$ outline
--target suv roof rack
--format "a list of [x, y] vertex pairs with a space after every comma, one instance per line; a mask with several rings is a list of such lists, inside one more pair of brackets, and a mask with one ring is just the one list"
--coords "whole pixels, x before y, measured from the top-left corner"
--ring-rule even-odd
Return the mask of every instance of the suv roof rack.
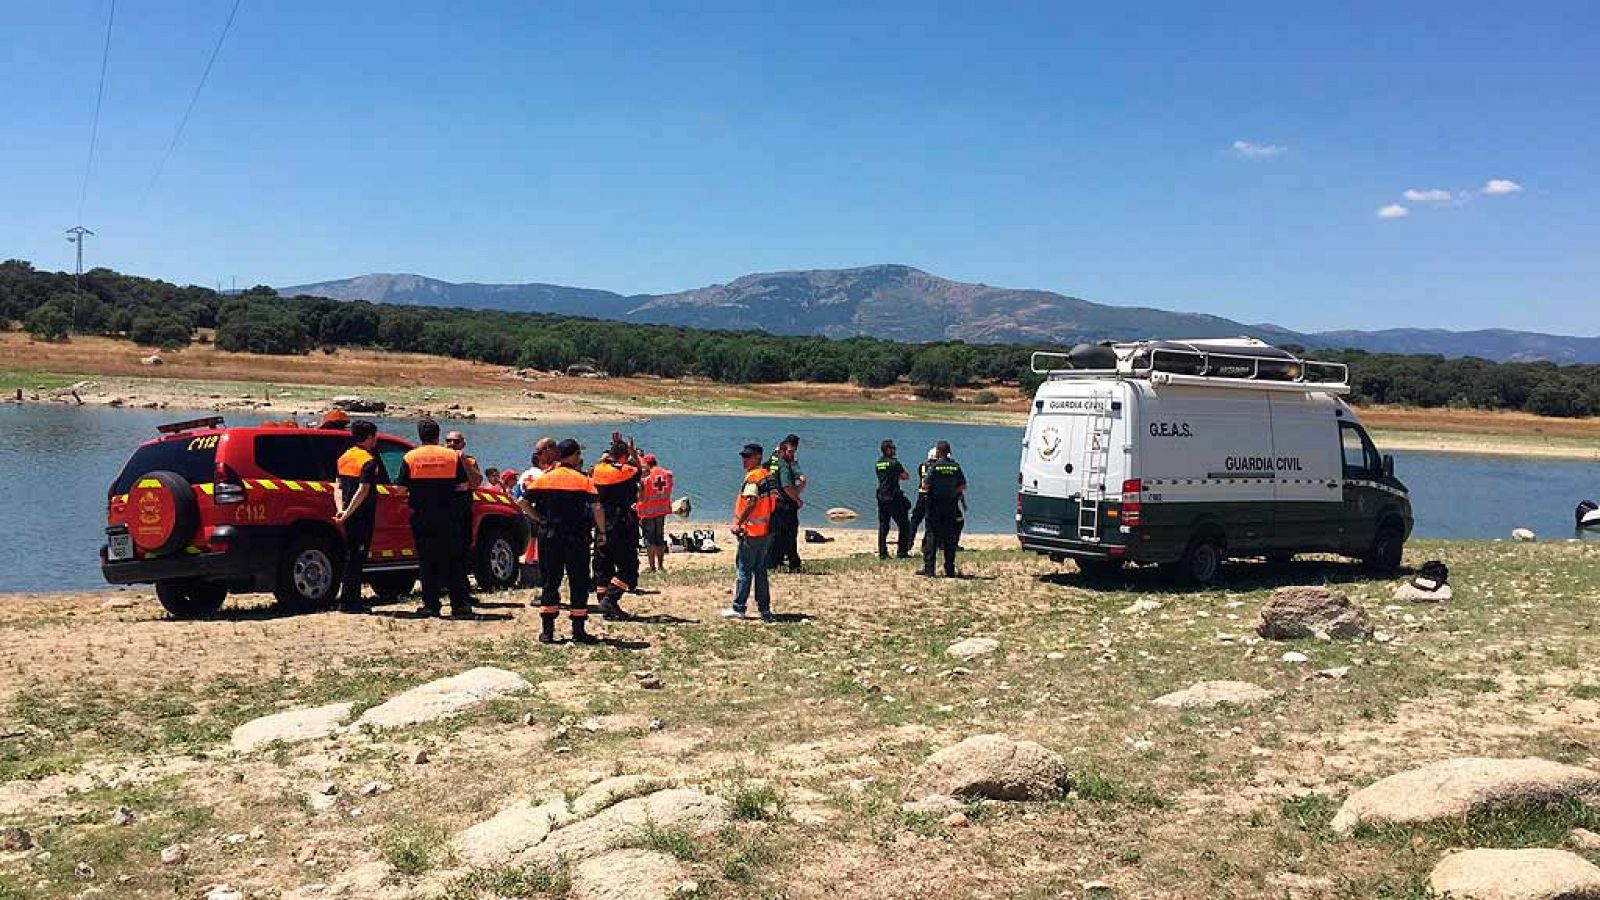
[[198, 429], [218, 428], [224, 426], [224, 416], [211, 416], [196, 419], [158, 425], [157, 429], [158, 433], [170, 435]]
[[[1349, 391], [1347, 365], [1307, 359], [1253, 338], [1242, 337], [1229, 339], [1181, 340], [1158, 340], [1078, 346], [1068, 353], [1041, 351], [1033, 353], [1029, 368], [1049, 379], [1145, 379], [1154, 384], [1188, 384], [1343, 394]], [[1064, 366], [1051, 364], [1058, 359]]]

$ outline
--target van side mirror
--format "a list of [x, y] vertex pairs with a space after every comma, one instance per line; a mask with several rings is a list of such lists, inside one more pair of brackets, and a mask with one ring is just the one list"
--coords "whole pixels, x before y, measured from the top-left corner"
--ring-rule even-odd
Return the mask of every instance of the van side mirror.
[[1387, 478], [1392, 478], [1394, 473], [1394, 457], [1390, 454], [1383, 454], [1381, 463], [1382, 475]]

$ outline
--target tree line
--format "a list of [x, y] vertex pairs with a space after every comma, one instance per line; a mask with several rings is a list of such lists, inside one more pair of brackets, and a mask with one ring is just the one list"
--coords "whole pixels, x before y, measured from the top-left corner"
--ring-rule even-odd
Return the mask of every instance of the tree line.
[[[585, 364], [617, 376], [702, 377], [725, 383], [769, 383], [793, 380], [881, 387], [908, 380], [920, 396], [947, 399], [954, 388], [983, 384], [1015, 385], [1030, 394], [1040, 379], [1028, 369], [1032, 351], [1063, 348], [1051, 345], [935, 343], [908, 344], [863, 337], [837, 339], [645, 325], [545, 314], [388, 305], [305, 296], [283, 297], [270, 287], [257, 286], [233, 295], [95, 268], [84, 273], [76, 290], [72, 274], [37, 270], [23, 260], [0, 262], [0, 321], [17, 324], [40, 341], [68, 340], [72, 334], [109, 335], [157, 348], [176, 349], [191, 343], [198, 329], [213, 329], [218, 349], [269, 354], [305, 354], [321, 348], [364, 347], [431, 354], [507, 366], [555, 370]], [[1354, 402], [1526, 411], [1551, 416], [1578, 417], [1600, 413], [1600, 366], [1515, 363], [1424, 355], [1373, 354], [1349, 350], [1315, 352], [1315, 356], [1349, 364]]]

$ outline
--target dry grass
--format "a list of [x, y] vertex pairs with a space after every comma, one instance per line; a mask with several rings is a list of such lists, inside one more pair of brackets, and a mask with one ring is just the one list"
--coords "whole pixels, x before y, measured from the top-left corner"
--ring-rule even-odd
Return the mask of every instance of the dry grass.
[[[910, 565], [862, 556], [864, 534], [824, 548], [812, 574], [776, 578], [777, 609], [804, 616], [775, 626], [715, 619], [731, 584], [728, 555], [682, 559], [631, 603], [650, 620], [600, 626], [613, 644], [591, 649], [538, 646], [526, 592], [493, 596], [494, 622], [460, 623], [327, 615], [278, 618], [255, 602], [208, 623], [167, 623], [151, 606], [107, 611], [100, 595], [11, 599], [0, 611], [8, 652], [0, 680], [0, 729], [25, 733], [0, 744], [0, 822], [29, 828], [53, 857], [0, 859], [0, 897], [68, 897], [94, 885], [127, 897], [183, 896], [221, 879], [264, 897], [367, 860], [389, 857], [410, 884], [451, 863], [438, 841], [522, 795], [557, 796], [616, 772], [659, 773], [724, 794], [740, 814], [736, 828], [708, 839], [663, 832], [652, 841], [689, 862], [708, 897], [1080, 897], [1083, 882], [1104, 881], [1123, 897], [1419, 898], [1425, 874], [1447, 845], [1551, 841], [1593, 812], [1542, 809], [1440, 830], [1333, 838], [1325, 825], [1347, 791], [1399, 769], [1453, 755], [1536, 755], [1593, 766], [1600, 735], [1590, 603], [1600, 582], [1594, 545], [1418, 544], [1407, 558], [1447, 560], [1458, 599], [1440, 607], [1388, 607], [1390, 587], [1341, 562], [1305, 561], [1274, 569], [1242, 562], [1222, 589], [1183, 593], [1143, 571], [1110, 590], [1090, 590], [1071, 572], [1009, 550], [1007, 538], [970, 538], [965, 580], [921, 580]], [[237, 756], [209, 753], [235, 724], [267, 711], [347, 697], [366, 704], [425, 679], [487, 663], [522, 672], [540, 688], [449, 722], [374, 739], [354, 736]], [[1069, 757], [1078, 788], [1063, 802], [974, 806], [963, 828], [900, 812], [904, 783], [931, 749], [989, 730], [1040, 741]], [[1392, 643], [1301, 643], [1311, 665], [1280, 663], [1283, 646], [1244, 643], [1251, 618], [1275, 584], [1334, 582], [1368, 606]], [[1177, 712], [1150, 707], [1147, 700], [1196, 680], [1244, 679], [1280, 692], [1259, 708]], [[447, 897], [556, 896], [567, 884], [561, 873], [497, 870], [451, 880]], [[996, 655], [964, 664], [943, 654], [952, 641], [976, 634], [1000, 640]], [[311, 813], [304, 793], [322, 779], [344, 786], [336, 811]], [[178, 839], [194, 848], [189, 863], [162, 868], [154, 852]], [[127, 830], [104, 825], [119, 802], [146, 814]], [[415, 767], [402, 758], [414, 746], [432, 746], [433, 762]], [[665, 689], [641, 690], [631, 672], [655, 670]], [[353, 789], [375, 779], [396, 789], [364, 799]], [[262, 834], [237, 847], [220, 838], [255, 828]], [[1124, 612], [1139, 598], [1160, 601], [1157, 611]], [[1311, 672], [1351, 665], [1341, 681]], [[93, 879], [72, 876], [78, 860], [94, 867]]]

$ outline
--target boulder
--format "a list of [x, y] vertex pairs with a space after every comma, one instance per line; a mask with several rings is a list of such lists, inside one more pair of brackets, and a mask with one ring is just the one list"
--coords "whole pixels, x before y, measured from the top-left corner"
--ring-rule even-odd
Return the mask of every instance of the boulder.
[[31, 834], [23, 828], [16, 826], [0, 827], [0, 852], [24, 852], [33, 848], [35, 844]]
[[519, 674], [492, 667], [479, 667], [412, 688], [363, 713], [355, 724], [380, 729], [403, 727], [447, 718], [496, 698], [531, 690], [532, 685]]
[[1516, 528], [1510, 533], [1513, 539], [1520, 542], [1532, 542], [1536, 540], [1536, 534], [1531, 529], [1523, 528]]
[[1407, 581], [1395, 590], [1393, 597], [1395, 602], [1425, 603], [1440, 602], [1452, 599], [1453, 591], [1449, 584], [1440, 585], [1434, 590], [1425, 590]]
[[332, 734], [349, 718], [354, 706], [353, 702], [340, 702], [317, 707], [294, 709], [253, 719], [238, 726], [231, 733], [229, 746], [235, 751], [246, 752], [274, 742], [293, 743], [323, 738]]
[[660, 900], [698, 892], [696, 887], [691, 887], [691, 872], [683, 863], [671, 856], [655, 851], [639, 849], [624, 849], [611, 851], [579, 863], [572, 872], [571, 890], [568, 895], [571, 900]]
[[1273, 692], [1247, 682], [1221, 680], [1199, 682], [1187, 688], [1164, 695], [1151, 701], [1152, 705], [1181, 709], [1225, 705], [1242, 706], [1269, 699], [1274, 696]]
[[591, 816], [622, 801], [644, 796], [671, 787], [666, 779], [648, 775], [624, 775], [605, 779], [593, 785], [573, 802], [572, 811], [578, 817], [583, 818]]
[[1290, 586], [1277, 589], [1262, 610], [1255, 628], [1258, 634], [1265, 638], [1281, 640], [1304, 638], [1324, 634], [1330, 637], [1351, 639], [1371, 636], [1373, 627], [1365, 610], [1352, 602], [1345, 593], [1320, 586]]
[[164, 364], [164, 361], [159, 354], [152, 354], [140, 359], [141, 364], [147, 366], [159, 366]]
[[334, 408], [347, 412], [362, 413], [383, 413], [387, 407], [386, 401], [354, 395], [345, 395], [332, 398], [329, 404]]
[[825, 516], [831, 521], [839, 522], [850, 521], [859, 518], [859, 513], [852, 509], [844, 507], [835, 507], [827, 510]]
[[1434, 868], [1429, 879], [1430, 888], [1436, 895], [1454, 900], [1600, 900], [1600, 869], [1577, 854], [1565, 850], [1536, 849], [1470, 849], [1446, 855]]
[[573, 815], [564, 799], [558, 798], [538, 805], [530, 800], [517, 801], [489, 819], [471, 826], [452, 837], [451, 846], [460, 861], [470, 866], [485, 868], [501, 866], [517, 855], [540, 843], [555, 829], [572, 821]]
[[1054, 799], [1064, 795], [1070, 784], [1067, 765], [1060, 755], [1032, 741], [1015, 741], [999, 733], [973, 736], [936, 752], [927, 759], [914, 776], [915, 796], [942, 795], [961, 798], [978, 798], [1013, 801]]
[[951, 656], [967, 661], [993, 653], [999, 648], [999, 641], [990, 638], [974, 637], [954, 643], [947, 648], [946, 653]]
[[727, 800], [692, 789], [672, 789], [624, 801], [589, 818], [576, 821], [552, 832], [542, 841], [517, 857], [517, 864], [551, 867], [561, 862], [586, 859], [639, 842], [651, 830], [683, 831], [697, 838], [714, 834], [731, 823], [731, 809]]
[[1498, 806], [1552, 802], [1600, 793], [1600, 772], [1539, 759], [1456, 758], [1392, 775], [1356, 792], [1348, 798], [1330, 824], [1334, 831], [1344, 835], [1363, 825], [1412, 825], [1463, 817], [1473, 812]]
[[671, 509], [673, 514], [686, 518], [690, 516], [693, 508], [691, 499], [688, 497], [680, 497], [673, 501]]

